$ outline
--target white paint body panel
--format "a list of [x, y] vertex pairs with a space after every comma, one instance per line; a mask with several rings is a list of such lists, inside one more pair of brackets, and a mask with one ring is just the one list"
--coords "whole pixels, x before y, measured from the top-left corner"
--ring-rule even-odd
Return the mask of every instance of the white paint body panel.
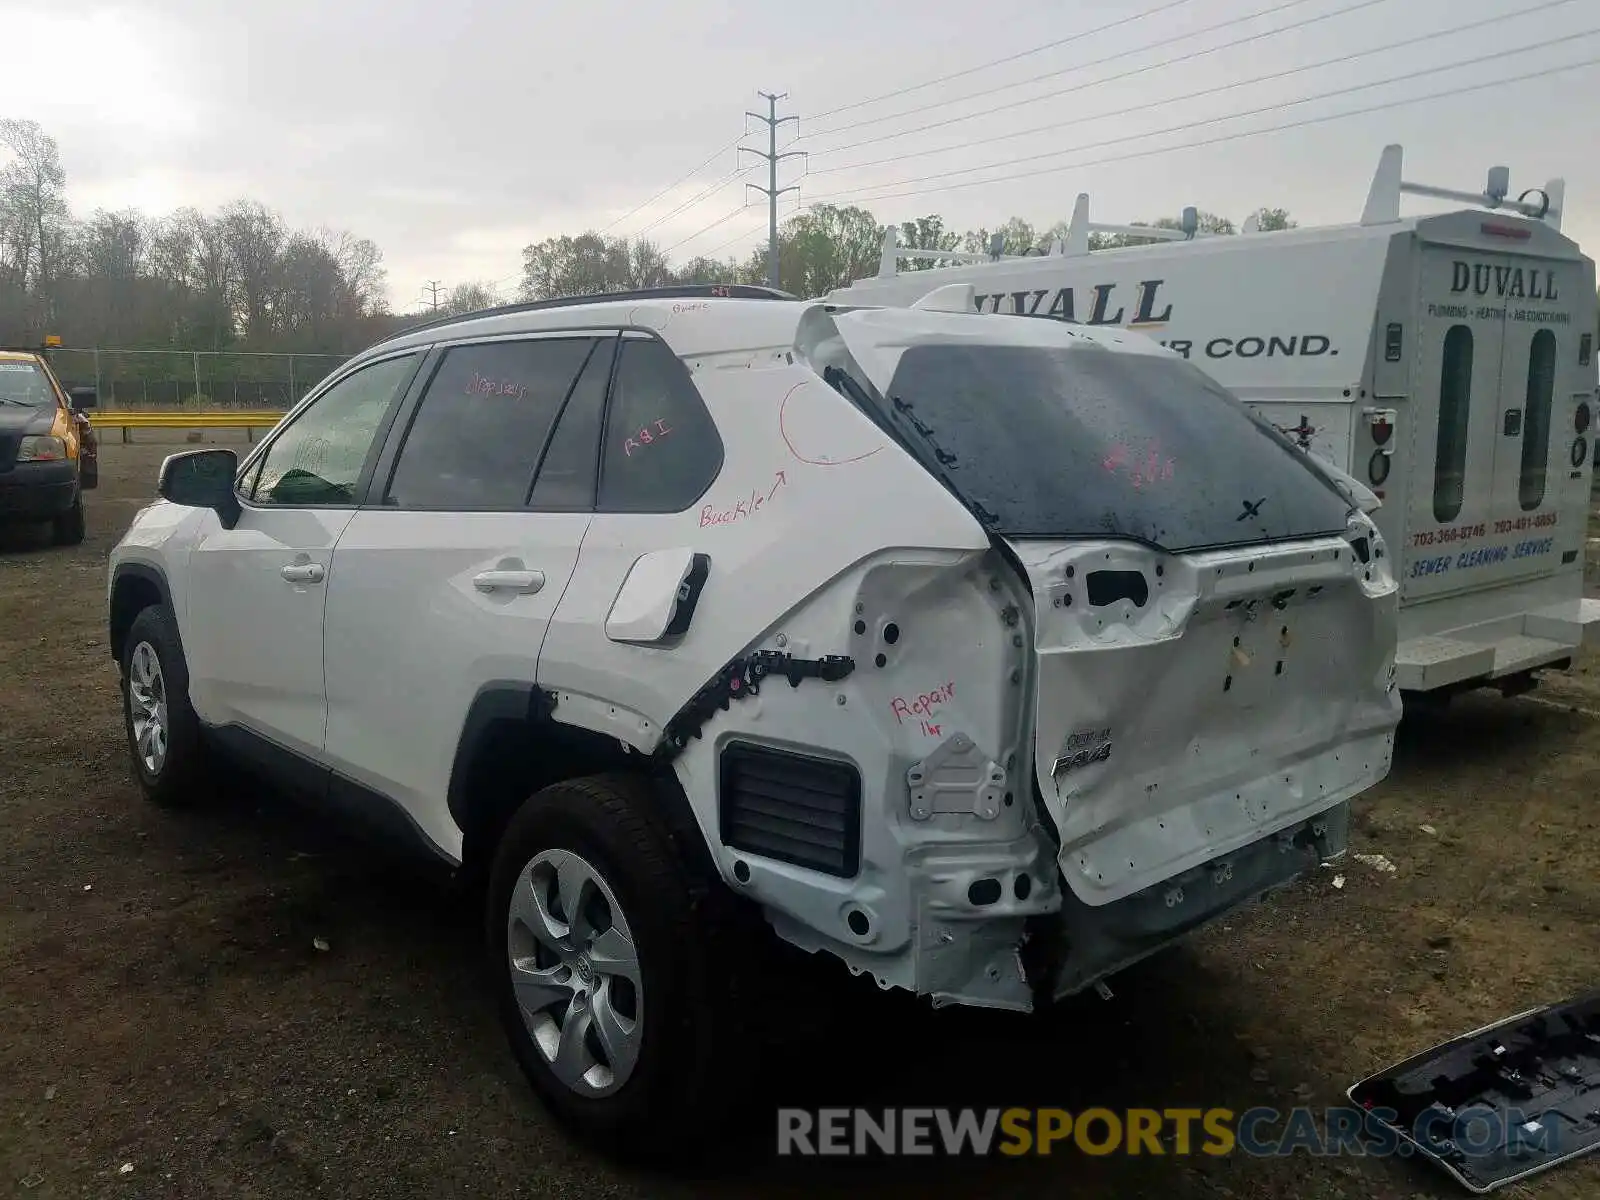
[[[239, 724], [301, 755], [319, 757], [323, 752], [327, 711], [323, 672], [322, 636], [334, 546], [356, 512], [350, 509], [276, 509], [245, 507], [235, 528], [224, 530], [215, 514], [206, 511], [195, 529], [188, 561], [186, 621], [180, 621], [195, 709], [208, 724]], [[298, 583], [283, 578], [284, 568], [320, 566], [322, 578]]]
[[[1018, 955], [1026, 920], [1051, 917], [1094, 954], [1058, 987], [1074, 990], [1282, 881], [1291, 837], [1340, 853], [1347, 798], [1386, 774], [1399, 702], [1392, 683], [1396, 590], [1376, 527], [1355, 512], [1346, 538], [1327, 537], [1203, 555], [1163, 556], [1128, 541], [1000, 541], [900, 443], [820, 376], [842, 354], [881, 388], [906, 347], [965, 339], [1166, 357], [1171, 353], [1132, 333], [929, 311], [886, 310], [830, 315], [821, 304], [729, 300], [597, 304], [464, 321], [449, 338], [614, 324], [653, 330], [683, 359], [724, 445], [722, 470], [697, 501], [676, 514], [437, 513], [386, 509], [280, 514], [282, 527], [263, 531], [252, 513], [224, 540], [212, 515], [158, 505], [144, 511], [111, 556], [164, 570], [180, 605], [179, 622], [209, 724], [237, 719], [393, 801], [445, 854], [460, 858], [463, 835], [446, 803], [456, 749], [475, 694], [493, 682], [535, 683], [555, 700], [549, 719], [607, 735], [640, 757], [661, 750], [667, 726], [727, 664], [762, 650], [809, 660], [848, 655], [855, 669], [835, 682], [777, 677], [713, 714], [668, 760], [723, 881], [762, 909], [780, 936], [935, 1000], [1027, 1009], [1034, 1001]], [[861, 779], [859, 870], [841, 879], [725, 844], [720, 815], [719, 756], [735, 740], [853, 764]], [[1166, 596], [1137, 614], [1103, 611], [1093, 629], [1054, 608], [1060, 567], [1089, 555], [1164, 571]], [[1198, 870], [1237, 870], [1249, 876], [1201, 895], [1151, 925], [1146, 902]], [[1111, 758], [1067, 775], [1054, 770], [1063, 739], [1102, 722], [1117, 744]], [[659, 639], [692, 554], [711, 562], [687, 631]], [[323, 555], [329, 568], [313, 600], [275, 574], [299, 554]], [[1304, 596], [1252, 623], [1238, 607], [1289, 589]], [[1263, 635], [1288, 624], [1282, 675], [1268, 670]], [[1231, 666], [1237, 635], [1259, 656], [1253, 672]], [[374, 349], [374, 355], [446, 335], [425, 330]], [[1378, 558], [1357, 565], [1349, 539], [1367, 535]], [[264, 704], [262, 679], [296, 702]]]
[[[1583, 541], [1590, 495], [1594, 429], [1587, 434], [1588, 454], [1574, 466], [1574, 414], [1580, 401], [1596, 408], [1596, 353], [1580, 362], [1580, 337], [1596, 332], [1594, 263], [1574, 243], [1540, 222], [1502, 215], [1465, 212], [1379, 222], [1165, 242], [1080, 255], [1050, 255], [900, 272], [861, 280], [828, 296], [837, 305], [911, 305], [933, 292], [971, 284], [979, 311], [1067, 317], [1092, 330], [1116, 328], [1137, 332], [1183, 354], [1317, 455], [1367, 485], [1374, 411], [1396, 413], [1391, 465], [1375, 518], [1394, 552], [1401, 586], [1398, 669], [1401, 687], [1419, 691], [1490, 679], [1556, 662], [1600, 638], [1600, 601], [1582, 599]], [[1440, 401], [1439, 346], [1454, 317], [1434, 315], [1449, 304], [1464, 306], [1477, 333], [1465, 506], [1455, 518], [1437, 520], [1431, 504]], [[1517, 503], [1521, 439], [1503, 434], [1503, 411], [1525, 406], [1530, 341], [1541, 328], [1551, 331], [1558, 345], [1546, 496], [1531, 509]], [[1457, 262], [1489, 268], [1488, 295], [1455, 293]], [[1402, 328], [1402, 359], [1391, 365], [1385, 354], [1388, 324]], [[1482, 232], [1487, 225], [1518, 230], [1517, 240]]]
[[[447, 808], [446, 795], [463, 719], [480, 687], [495, 682], [535, 679], [541, 650], [590, 520], [589, 514], [397, 512], [374, 508], [358, 512], [340, 541], [329, 591], [325, 646], [328, 707], [326, 762], [339, 772], [400, 802], [425, 833], [443, 850], [459, 858], [462, 834]], [[536, 592], [481, 591], [474, 581], [485, 572], [540, 572], [545, 582]]]
[[[1394, 584], [1381, 560], [1358, 574], [1348, 541], [1331, 538], [1265, 548], [1170, 556], [1124, 542], [1014, 542], [1032, 580], [1037, 631], [1036, 774], [1061, 836], [1060, 866], [1069, 885], [1087, 905], [1108, 904], [1357, 794], [1386, 776], [1400, 703], [1390, 684]], [[1095, 607], [1086, 596], [1088, 575], [1097, 570], [1141, 570], [1158, 581], [1154, 602], [1142, 609], [1129, 602]], [[1110, 753], [1061, 774], [1052, 770], [1057, 756], [1105, 745]]]

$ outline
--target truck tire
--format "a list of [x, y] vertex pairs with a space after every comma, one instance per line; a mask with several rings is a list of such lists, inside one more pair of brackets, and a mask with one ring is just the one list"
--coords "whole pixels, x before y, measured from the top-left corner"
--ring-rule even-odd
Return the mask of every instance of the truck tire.
[[735, 948], [737, 923], [720, 918], [719, 881], [708, 890], [674, 848], [652, 807], [655, 799], [646, 780], [626, 775], [602, 775], [558, 783], [533, 795], [511, 819], [496, 849], [488, 888], [486, 922], [488, 963], [500, 1017], [520, 1066], [547, 1108], [576, 1135], [615, 1156], [656, 1161], [694, 1157], [709, 1136], [725, 1134], [725, 1120], [745, 1096], [760, 1049], [748, 1040], [758, 1029], [737, 976], [746, 957]]
[[68, 511], [53, 519], [52, 526], [53, 541], [57, 545], [66, 546], [82, 544], [86, 535], [86, 520], [83, 499], [80, 493], [74, 499], [73, 505]]
[[187, 669], [171, 612], [163, 605], [151, 605], [138, 613], [127, 632], [120, 666], [125, 732], [135, 776], [146, 799], [164, 807], [190, 806], [205, 794], [206, 762], [200, 723], [189, 701]]

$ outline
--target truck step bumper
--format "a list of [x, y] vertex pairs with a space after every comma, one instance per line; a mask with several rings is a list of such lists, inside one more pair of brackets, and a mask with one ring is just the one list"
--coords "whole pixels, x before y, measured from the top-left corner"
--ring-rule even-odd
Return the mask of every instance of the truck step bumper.
[[1579, 649], [1600, 646], [1600, 599], [1576, 599], [1523, 614], [1520, 633], [1506, 633], [1502, 622], [1479, 629], [1470, 626], [1444, 634], [1419, 637], [1402, 642], [1396, 655], [1396, 680], [1401, 690], [1423, 692], [1480, 680], [1484, 682], [1550, 665], [1573, 656]]

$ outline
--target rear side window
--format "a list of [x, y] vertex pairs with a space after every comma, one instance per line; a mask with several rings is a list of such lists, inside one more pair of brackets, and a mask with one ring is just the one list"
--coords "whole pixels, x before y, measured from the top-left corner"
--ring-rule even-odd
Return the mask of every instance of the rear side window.
[[622, 345], [606, 424], [599, 488], [598, 511], [677, 513], [690, 507], [707, 489], [720, 471], [724, 452], [715, 424], [703, 404], [686, 367], [668, 347], [656, 340], [626, 339]]
[[517, 510], [526, 506], [537, 466], [556, 419], [596, 343], [594, 338], [567, 338], [487, 343], [449, 349], [423, 395], [402, 446], [383, 502], [389, 505], [454, 510]]
[[1556, 362], [1556, 339], [1553, 332], [1547, 329], [1535, 332], [1530, 346], [1519, 485], [1519, 503], [1523, 510], [1530, 511], [1539, 507], [1545, 497]]
[[1443, 344], [1439, 398], [1439, 420], [1436, 444], [1433, 510], [1435, 519], [1441, 523], [1453, 520], [1460, 513], [1463, 503], [1473, 364], [1473, 334], [1467, 325], [1454, 325], [1447, 331]]
[[1060, 347], [939, 344], [912, 346], [902, 354], [890, 384], [885, 415], [911, 450], [1002, 535], [1033, 537], [1105, 536], [1137, 539], [1172, 552], [1343, 532], [1351, 506], [1288, 441], [1195, 366], [1174, 358], [1115, 353], [1097, 346]]

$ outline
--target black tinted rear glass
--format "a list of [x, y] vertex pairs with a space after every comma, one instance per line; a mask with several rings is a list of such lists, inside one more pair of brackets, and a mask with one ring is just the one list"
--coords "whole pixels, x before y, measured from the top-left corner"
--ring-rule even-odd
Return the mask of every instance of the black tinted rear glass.
[[1002, 535], [1037, 537], [1105, 536], [1137, 539], [1173, 552], [1341, 532], [1351, 505], [1288, 441], [1197, 368], [1176, 358], [1111, 352], [1098, 347], [942, 345], [911, 346], [901, 356], [889, 390], [889, 421], [919, 456]]

